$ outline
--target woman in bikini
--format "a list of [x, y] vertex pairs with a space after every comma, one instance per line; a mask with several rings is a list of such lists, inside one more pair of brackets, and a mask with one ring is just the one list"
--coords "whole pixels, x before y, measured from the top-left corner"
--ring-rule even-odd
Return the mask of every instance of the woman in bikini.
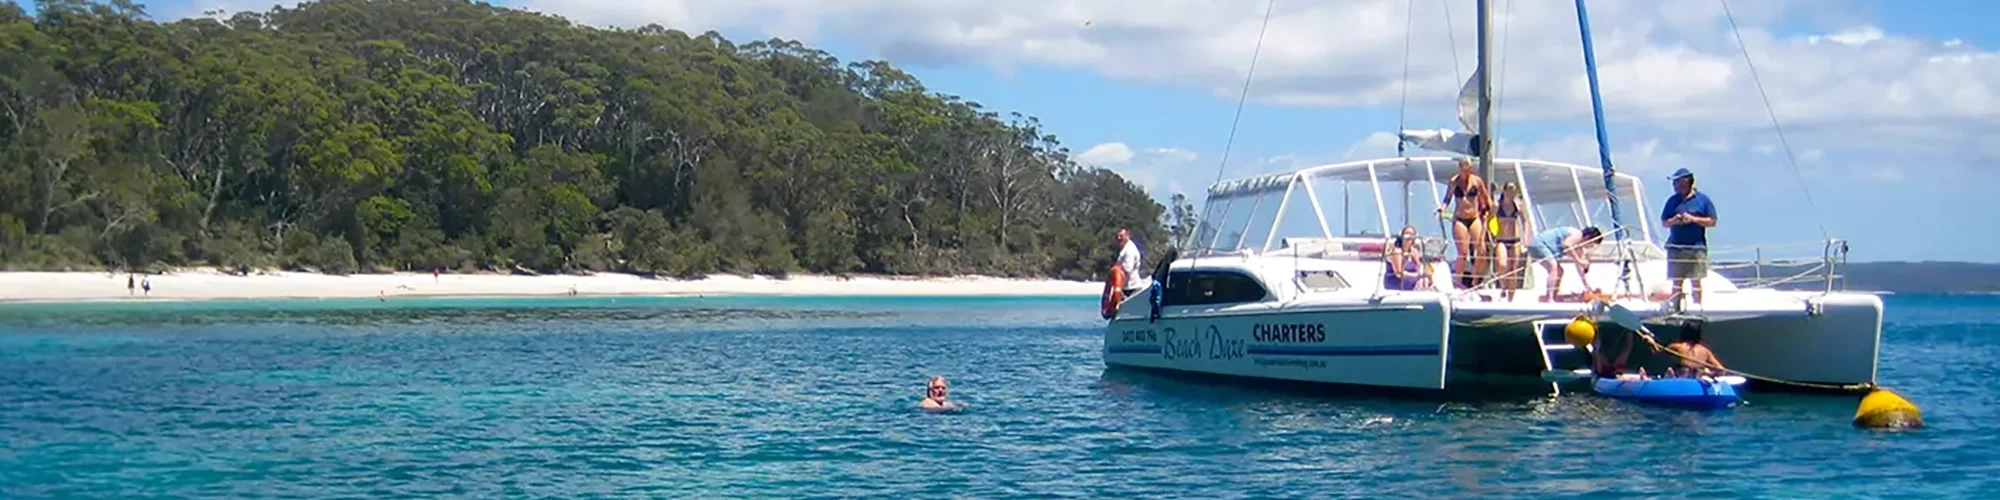
[[1516, 289], [1520, 289], [1524, 281], [1523, 273], [1525, 268], [1521, 255], [1524, 251], [1521, 241], [1521, 235], [1531, 233], [1522, 205], [1519, 183], [1508, 182], [1503, 187], [1501, 196], [1494, 207], [1493, 216], [1497, 221], [1498, 230], [1495, 239], [1496, 274], [1501, 276], [1500, 283], [1504, 300], [1512, 300]]
[[[1489, 186], [1474, 172], [1472, 160], [1461, 158], [1459, 162], [1459, 171], [1447, 183], [1448, 190], [1441, 204], [1452, 206], [1452, 234], [1458, 253], [1454, 268], [1454, 278], [1462, 287], [1470, 288], [1477, 284], [1477, 274], [1472, 266], [1484, 258], [1477, 250], [1485, 245], [1489, 231], [1480, 223], [1489, 212], [1492, 199]], [[1447, 208], [1440, 206], [1440, 214], [1446, 213]]]
[[1423, 271], [1422, 260], [1423, 256], [1418, 233], [1414, 227], [1406, 226], [1398, 236], [1384, 249], [1385, 267], [1383, 288], [1391, 290], [1420, 290], [1429, 288], [1429, 279]]

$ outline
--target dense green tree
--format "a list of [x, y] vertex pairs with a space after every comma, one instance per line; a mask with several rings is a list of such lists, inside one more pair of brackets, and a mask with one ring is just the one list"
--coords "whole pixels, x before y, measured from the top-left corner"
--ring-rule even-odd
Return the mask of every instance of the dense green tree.
[[439, 268], [550, 272], [609, 270], [671, 276], [716, 273], [851, 272], [1091, 277], [1110, 264], [1112, 230], [1129, 227], [1145, 242], [1167, 242], [1166, 208], [1110, 171], [1080, 167], [1038, 120], [926, 89], [916, 78], [881, 60], [848, 63], [788, 39], [736, 44], [712, 32], [693, 35], [658, 26], [616, 30], [579, 26], [559, 18], [458, 0], [329, 0], [287, 8], [159, 24], [131, 1], [39, 0], [33, 17], [13, 3], [0, 3], [0, 263], [12, 268], [130, 268], [206, 264], [238, 269], [285, 267], [339, 272]]

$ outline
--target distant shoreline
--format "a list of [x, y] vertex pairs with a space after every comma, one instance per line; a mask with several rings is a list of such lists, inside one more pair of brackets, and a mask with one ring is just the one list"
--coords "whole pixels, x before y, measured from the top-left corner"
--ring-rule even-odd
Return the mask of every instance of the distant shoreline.
[[[977, 276], [927, 277], [881, 275], [826, 276], [822, 275], [793, 275], [785, 277], [720, 275], [696, 279], [653, 278], [623, 273], [597, 273], [589, 275], [446, 274], [410, 273], [333, 275], [301, 272], [268, 272], [237, 276], [212, 268], [190, 268], [159, 274], [130, 274], [119, 272], [0, 272], [0, 304], [33, 303], [72, 303], [252, 300], [377, 299], [391, 301], [400, 298], [555, 297], [808, 296], [901, 296], [910, 297], [1065, 296], [1094, 297], [1102, 291], [1102, 283], [1048, 279], [1021, 279]], [[127, 290], [127, 277], [151, 281], [151, 294], [142, 289]]]

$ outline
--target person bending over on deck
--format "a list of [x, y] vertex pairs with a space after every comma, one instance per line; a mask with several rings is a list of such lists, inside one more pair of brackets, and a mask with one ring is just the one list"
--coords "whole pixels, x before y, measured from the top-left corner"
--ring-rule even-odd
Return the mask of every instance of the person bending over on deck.
[[[1439, 204], [1456, 207], [1449, 210], [1452, 217], [1451, 233], [1457, 249], [1457, 259], [1454, 266], [1454, 278], [1462, 288], [1470, 288], [1477, 284], [1479, 279], [1474, 269], [1479, 260], [1484, 258], [1478, 250], [1483, 247], [1488, 237], [1488, 230], [1481, 222], [1490, 210], [1491, 198], [1490, 187], [1473, 169], [1472, 159], [1460, 158], [1459, 163], [1459, 172], [1447, 181], [1447, 193]], [[1442, 205], [1438, 210], [1441, 216], [1449, 209]]]
[[963, 408], [963, 403], [948, 400], [948, 384], [943, 376], [934, 376], [929, 380], [926, 397], [920, 403], [920, 408], [932, 411], [939, 411]]
[[1589, 254], [1603, 239], [1599, 229], [1590, 226], [1582, 229], [1567, 226], [1551, 228], [1536, 234], [1528, 249], [1529, 256], [1542, 265], [1548, 272], [1547, 289], [1542, 301], [1552, 302], [1557, 300], [1562, 274], [1559, 257], [1566, 256], [1573, 261], [1579, 274], [1578, 278], [1586, 292], [1592, 290], [1588, 280]]
[[1699, 375], [1713, 376], [1721, 374], [1727, 369], [1715, 354], [1702, 342], [1702, 324], [1698, 322], [1690, 322], [1683, 330], [1680, 340], [1668, 345], [1668, 349], [1687, 357], [1680, 358], [1681, 374], [1690, 376]]

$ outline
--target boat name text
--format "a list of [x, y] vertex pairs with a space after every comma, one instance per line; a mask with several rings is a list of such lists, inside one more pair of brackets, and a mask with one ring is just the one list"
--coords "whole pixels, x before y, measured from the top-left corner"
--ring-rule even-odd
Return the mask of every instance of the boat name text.
[[1314, 323], [1309, 324], [1302, 323], [1298, 324], [1278, 324], [1274, 325], [1258, 324], [1253, 326], [1253, 338], [1258, 342], [1295, 343], [1323, 343], [1326, 339], [1326, 330], [1324, 324]]
[[1234, 359], [1244, 358], [1247, 354], [1246, 342], [1240, 338], [1230, 339], [1225, 339], [1219, 330], [1214, 326], [1210, 326], [1207, 331], [1210, 347], [1207, 358], [1211, 360]]
[[[1217, 327], [1210, 325], [1204, 334], [1181, 336], [1176, 329], [1166, 327], [1160, 335], [1162, 343], [1162, 356], [1168, 360], [1191, 359], [1224, 360], [1239, 359], [1248, 357], [1247, 343], [1242, 339], [1226, 338]], [[1203, 337], [1205, 337], [1207, 345], [1204, 350]]]
[[1161, 333], [1162, 347], [1162, 356], [1167, 360], [1184, 359], [1190, 359], [1199, 357], [1201, 350], [1199, 339], [1194, 336], [1183, 338], [1179, 336], [1177, 330], [1173, 328], [1167, 328]]

